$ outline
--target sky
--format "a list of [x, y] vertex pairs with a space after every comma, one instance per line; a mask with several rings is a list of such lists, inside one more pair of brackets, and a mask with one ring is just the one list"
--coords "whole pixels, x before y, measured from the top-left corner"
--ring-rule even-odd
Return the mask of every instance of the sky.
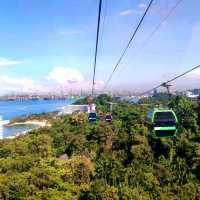
[[[90, 90], [92, 81], [97, 20], [98, 0], [60, 0], [56, 1], [52, 0], [2, 0], [0, 8], [0, 94], [25, 92], [37, 92], [41, 93], [56, 92], [63, 90]], [[177, 75], [200, 63], [199, 57], [200, 47], [200, 14], [199, 12], [200, 2], [193, 0], [189, 1], [183, 0], [166, 21], [162, 25], [156, 33], [146, 43], [145, 41], [156, 27], [168, 13], [178, 0], [154, 0], [153, 4], [142, 25], [120, 65], [113, 77], [108, 87], [109, 90], [117, 89], [121, 90], [142, 91], [148, 89]], [[99, 50], [97, 61], [96, 80], [95, 90], [101, 90], [102, 89], [112, 70], [139, 21], [147, 6], [150, 1], [144, 0], [103, 0], [102, 15]], [[198, 88], [200, 85], [200, 70], [197, 70], [173, 83], [173, 90], [184, 90], [190, 88]]]

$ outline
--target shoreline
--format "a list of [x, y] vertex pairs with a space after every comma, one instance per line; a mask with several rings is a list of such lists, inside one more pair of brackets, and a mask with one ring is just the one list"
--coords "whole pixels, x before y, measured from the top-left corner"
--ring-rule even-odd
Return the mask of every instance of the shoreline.
[[[29, 128], [27, 126], [26, 130], [22, 131], [17, 131], [13, 134], [12, 134], [1, 138], [4, 139], [11, 139], [19, 137], [20, 135], [24, 135], [28, 133], [33, 130], [46, 127], [51, 127], [51, 124], [49, 119], [54, 118], [54, 117], [59, 115], [59, 113], [62, 109], [64, 107], [71, 105], [75, 102], [74, 100], [67, 103], [66, 103], [63, 105], [57, 106], [55, 110], [47, 112], [38, 113], [32, 114], [30, 114], [26, 116], [20, 116], [9, 120], [5, 120], [3, 124], [2, 122], [2, 130], [3, 132], [3, 127], [6, 128], [14, 128], [21, 125], [22, 126], [34, 125], [37, 127]], [[12, 130], [11, 132], [13, 132]]]
[[40, 127], [49, 127], [52, 125], [46, 120], [41, 121], [35, 120], [27, 120], [29, 121], [21, 122], [10, 122], [6, 124], [3, 125], [8, 128], [11, 127], [19, 125], [38, 125]]
[[44, 127], [50, 127], [51, 125], [48, 121], [44, 121], [28, 120], [30, 121], [20, 122], [16, 122], [12, 123], [8, 124], [10, 123], [3, 125], [8, 128], [9, 128], [19, 125], [37, 125], [38, 127], [33, 128], [20, 132], [18, 132], [14, 135], [1, 138], [3, 139], [13, 139], [18, 137], [22, 135], [24, 135], [30, 132], [30, 131], [38, 129]]

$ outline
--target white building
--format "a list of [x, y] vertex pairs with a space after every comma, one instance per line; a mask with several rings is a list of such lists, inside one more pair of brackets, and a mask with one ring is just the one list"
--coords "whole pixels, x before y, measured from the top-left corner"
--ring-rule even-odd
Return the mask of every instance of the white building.
[[96, 108], [96, 105], [94, 104], [90, 104], [92, 105], [69, 105], [65, 106], [60, 109], [60, 113], [58, 114], [71, 114], [75, 112], [83, 112], [87, 113], [91, 112], [95, 112]]

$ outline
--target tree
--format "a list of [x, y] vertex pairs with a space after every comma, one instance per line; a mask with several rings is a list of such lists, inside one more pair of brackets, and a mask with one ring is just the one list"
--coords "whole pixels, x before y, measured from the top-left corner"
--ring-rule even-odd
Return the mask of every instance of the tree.
[[28, 145], [29, 152], [38, 156], [44, 157], [48, 157], [52, 155], [52, 139], [49, 135], [43, 134], [36, 136], [32, 136], [34, 137], [30, 143]]
[[197, 132], [198, 128], [197, 123], [197, 117], [198, 117], [196, 112], [195, 111], [195, 107], [193, 103], [185, 98], [186, 97], [178, 96], [171, 101], [169, 105], [175, 112], [178, 118], [178, 121], [180, 125], [186, 129], [189, 129], [195, 132]]
[[124, 187], [120, 188], [120, 199], [123, 200], [149, 200], [150, 198], [149, 194], [146, 192], [140, 187], [133, 188], [126, 186], [122, 186]]

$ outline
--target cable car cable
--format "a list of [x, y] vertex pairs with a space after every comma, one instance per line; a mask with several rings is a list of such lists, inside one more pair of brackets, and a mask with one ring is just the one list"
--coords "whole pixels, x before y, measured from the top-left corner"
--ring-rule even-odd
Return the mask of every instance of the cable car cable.
[[165, 82], [164, 82], [157, 86], [144, 92], [141, 94], [139, 95], [142, 96], [149, 93], [154, 90], [159, 88], [160, 87], [161, 87], [168, 84], [169, 83], [185, 75], [198, 68], [200, 68], [200, 65], [198, 65], [194, 67], [179, 75]]
[[133, 33], [128, 43], [123, 51], [116, 64], [111, 74], [106, 82], [105, 86], [103, 90], [105, 90], [108, 84], [112, 78], [112, 77], [120, 63], [124, 56], [126, 52], [130, 46], [131, 43], [139, 29], [142, 23], [150, 8], [154, 0], [151, 0], [144, 13], [142, 17], [139, 22], [139, 23]]
[[175, 5], [172, 7], [168, 13], [162, 20], [155, 28], [151, 33], [147, 39], [146, 39], [144, 43], [147, 43], [159, 29], [167, 19], [168, 19], [178, 6], [183, 0], [178, 0], [180, 1], [177, 1]]
[[94, 91], [95, 79], [96, 70], [97, 56], [98, 51], [99, 35], [100, 30], [101, 16], [102, 4], [102, 0], [99, 0], [99, 4], [98, 15], [98, 21], [97, 25], [96, 40], [95, 53], [94, 62], [93, 73], [92, 88], [92, 95], [94, 95]]
[[140, 53], [141, 53], [141, 52], [151, 39], [154, 35], [161, 27], [166, 20], [170, 17], [175, 10], [183, 0], [180, 0], [176, 2], [176, 3], [170, 10], [167, 14], [166, 17], [165, 15], [161, 21], [150, 34], [144, 41], [142, 44], [142, 46], [138, 49], [136, 54], [135, 55], [135, 56]]
[[103, 15], [102, 19], [102, 23], [101, 34], [99, 44], [99, 48], [97, 57], [99, 57], [99, 55], [101, 51], [102, 47], [103, 39], [105, 28], [105, 23], [107, 16], [108, 12], [107, 14], [108, 8], [108, 0], [103, 1], [105, 2], [104, 5], [104, 9], [103, 7], [104, 12], [102, 12], [102, 17]]

